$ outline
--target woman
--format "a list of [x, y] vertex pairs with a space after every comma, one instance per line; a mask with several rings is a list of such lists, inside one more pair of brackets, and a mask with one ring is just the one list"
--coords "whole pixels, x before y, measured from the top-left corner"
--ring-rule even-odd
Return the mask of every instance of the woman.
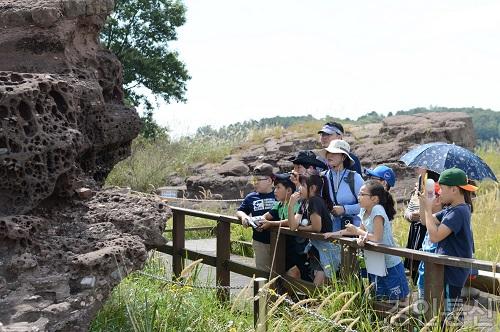
[[345, 225], [351, 223], [357, 226], [361, 225], [359, 216], [360, 208], [357, 195], [364, 182], [360, 174], [346, 168], [355, 163], [349, 155], [350, 149], [349, 144], [343, 140], [333, 140], [325, 150], [327, 159], [330, 169], [324, 174], [326, 185], [323, 189], [323, 196], [332, 215], [333, 225], [333, 231], [337, 231], [345, 228]]

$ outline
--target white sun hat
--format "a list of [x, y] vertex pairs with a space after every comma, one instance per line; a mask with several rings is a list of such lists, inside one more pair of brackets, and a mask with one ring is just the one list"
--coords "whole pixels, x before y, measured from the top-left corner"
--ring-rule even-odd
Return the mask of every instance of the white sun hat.
[[354, 162], [353, 158], [349, 155], [350, 149], [350, 144], [343, 140], [332, 140], [327, 148], [325, 148], [325, 151], [329, 153], [338, 153], [345, 154], [350, 160], [352, 165]]

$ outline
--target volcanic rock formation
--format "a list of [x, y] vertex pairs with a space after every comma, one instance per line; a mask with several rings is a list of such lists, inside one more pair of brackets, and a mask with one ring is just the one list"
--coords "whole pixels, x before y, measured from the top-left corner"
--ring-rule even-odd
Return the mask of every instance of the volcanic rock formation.
[[[398, 179], [395, 187], [391, 191], [399, 201], [406, 199], [414, 186], [415, 175], [412, 169], [404, 167], [398, 161], [401, 156], [412, 148], [420, 144], [439, 141], [453, 143], [472, 149], [475, 145], [476, 141], [471, 117], [464, 113], [441, 112], [437, 113], [426, 113], [409, 116], [394, 116], [385, 118], [383, 122], [364, 125], [346, 126], [347, 132], [344, 138], [350, 145], [352, 150], [360, 159], [363, 167], [371, 168], [381, 164], [388, 165], [394, 169]], [[248, 182], [250, 171], [258, 164], [264, 162], [269, 163], [275, 167], [275, 171], [285, 172], [291, 170], [293, 165], [287, 160], [297, 151], [303, 149], [316, 149], [320, 148], [316, 133], [312, 133], [307, 138], [291, 132], [287, 132], [280, 138], [267, 138], [263, 144], [246, 147], [226, 158], [222, 165], [207, 164], [201, 165], [197, 164], [191, 167], [192, 175], [186, 179], [187, 197], [204, 197], [203, 193], [209, 192], [225, 199], [241, 198], [253, 189]], [[182, 182], [179, 178], [172, 177], [171, 182], [176, 185]], [[245, 165], [251, 166], [245, 169]]]
[[27, 212], [52, 195], [66, 197], [71, 195], [78, 186], [102, 183], [114, 164], [129, 155], [130, 142], [138, 133], [140, 126], [139, 118], [134, 109], [123, 106], [122, 77], [121, 65], [114, 55], [99, 45], [98, 35], [106, 17], [113, 5], [113, 1], [38, 1], [2, 0], [0, 4], [0, 150], [0, 215]]
[[112, 0], [0, 0], [0, 331], [74, 331], [87, 330], [89, 323], [114, 286], [131, 271], [142, 267], [147, 256], [147, 248], [164, 244], [163, 232], [170, 210], [159, 200], [139, 194], [122, 193], [119, 189], [98, 191], [108, 173], [117, 162], [129, 155], [131, 140], [139, 133], [140, 121], [135, 109], [123, 105], [122, 68], [116, 57], [98, 43], [99, 33], [114, 4]]

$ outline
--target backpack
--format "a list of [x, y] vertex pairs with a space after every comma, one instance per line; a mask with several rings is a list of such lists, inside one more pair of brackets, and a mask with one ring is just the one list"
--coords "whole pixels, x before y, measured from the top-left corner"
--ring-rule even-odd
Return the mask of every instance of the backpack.
[[[321, 175], [323, 179], [323, 187], [321, 193], [323, 194], [321, 195], [325, 201], [330, 212], [335, 204], [332, 200], [331, 201], [328, 183], [329, 179], [326, 175], [327, 171], [321, 173]], [[348, 174], [346, 180], [351, 191], [355, 199], [356, 204], [358, 203], [358, 199], [357, 194], [355, 190], [355, 182], [354, 178], [356, 173], [356, 171], [352, 170], [348, 170]]]

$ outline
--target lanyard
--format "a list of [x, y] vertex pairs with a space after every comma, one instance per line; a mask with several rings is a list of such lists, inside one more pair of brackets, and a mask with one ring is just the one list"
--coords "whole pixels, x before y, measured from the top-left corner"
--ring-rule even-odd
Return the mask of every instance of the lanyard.
[[[337, 183], [337, 186], [336, 184], [333, 180], [333, 170], [334, 169], [330, 170], [330, 182], [332, 187], [332, 191], [335, 205], [339, 205], [338, 201], [337, 200], [337, 193], [339, 189], [346, 172], [346, 170], [345, 168], [340, 179]], [[337, 177], [338, 179], [338, 176]]]

